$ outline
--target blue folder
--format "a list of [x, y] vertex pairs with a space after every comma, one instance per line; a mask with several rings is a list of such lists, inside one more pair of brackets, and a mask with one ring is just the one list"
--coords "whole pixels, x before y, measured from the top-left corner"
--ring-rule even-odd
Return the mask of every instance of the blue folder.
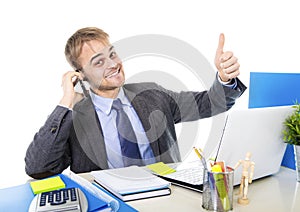
[[[296, 101], [300, 102], [300, 73], [280, 73], [258, 72], [251, 72], [250, 75], [249, 98], [249, 103], [248, 107], [251, 108], [267, 107], [276, 106], [293, 105]], [[295, 170], [295, 162], [294, 155], [293, 146], [288, 144], [282, 161], [282, 166], [284, 166]]]
[[27, 184], [24, 184], [12, 187], [1, 189], [0, 190], [0, 212], [27, 212], [29, 208], [31, 202], [34, 197], [34, 195], [32, 191], [29, 183], [25, 183]]
[[[0, 212], [27, 212], [32, 201], [34, 197], [32, 190], [29, 183], [24, 184], [8, 188], [0, 189]], [[59, 175], [65, 183], [67, 188], [73, 187], [77, 187], [81, 189], [85, 194], [87, 198], [89, 206], [87, 211], [96, 211], [100, 209], [107, 208], [107, 203], [91, 194], [84, 188], [80, 185], [64, 175], [61, 174]], [[136, 210], [124, 202], [116, 198], [115, 198], [119, 203], [119, 210], [117, 211], [124, 212], [136, 212]], [[105, 191], [107, 194], [111, 195], [111, 194]], [[99, 188], [100, 189], [104, 191], [103, 189]]]

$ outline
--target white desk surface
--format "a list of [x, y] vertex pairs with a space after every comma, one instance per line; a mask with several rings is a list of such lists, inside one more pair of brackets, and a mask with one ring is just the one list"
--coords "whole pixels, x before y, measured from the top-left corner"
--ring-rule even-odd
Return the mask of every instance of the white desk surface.
[[[275, 175], [264, 178], [259, 180], [253, 181], [253, 183], [249, 185], [248, 197], [251, 203], [245, 206], [237, 204], [237, 195], [239, 187], [236, 187], [234, 191], [234, 196], [233, 211], [240, 212], [270, 212], [268, 211], [277, 212], [293, 212], [300, 211], [300, 188], [298, 188], [300, 184], [296, 180], [296, 175], [295, 171], [284, 167], [281, 167], [279, 172]], [[172, 192], [170, 196], [165, 196], [127, 202], [131, 206], [142, 212], [153, 212], [170, 211], [174, 212], [179, 211], [197, 212], [202, 211], [207, 211], [202, 208], [202, 194], [198, 192], [183, 188], [178, 186], [172, 185], [171, 188]], [[89, 177], [85, 174], [81, 176], [87, 178]]]

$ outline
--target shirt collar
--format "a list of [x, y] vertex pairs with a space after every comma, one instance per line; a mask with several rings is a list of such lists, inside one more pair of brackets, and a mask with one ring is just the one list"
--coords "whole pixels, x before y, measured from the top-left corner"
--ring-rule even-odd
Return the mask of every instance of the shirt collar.
[[[108, 98], [102, 97], [98, 95], [93, 92], [90, 92], [92, 101], [96, 110], [100, 110], [107, 115], [110, 113], [113, 102], [114, 99], [110, 98]], [[131, 106], [130, 102], [129, 101], [125, 95], [123, 88], [121, 88], [118, 94], [117, 98], [119, 98], [120, 99], [122, 104], [125, 105]]]

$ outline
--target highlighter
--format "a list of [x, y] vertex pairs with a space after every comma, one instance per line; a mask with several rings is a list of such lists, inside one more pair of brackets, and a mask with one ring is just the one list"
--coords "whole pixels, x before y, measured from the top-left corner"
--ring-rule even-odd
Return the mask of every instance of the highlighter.
[[219, 195], [219, 197], [222, 203], [223, 207], [223, 208], [225, 211], [230, 210], [230, 203], [226, 187], [223, 174], [222, 173], [221, 174], [222, 170], [221, 166], [217, 164], [218, 165], [214, 165], [211, 169], [213, 173], [214, 178], [216, 187]]

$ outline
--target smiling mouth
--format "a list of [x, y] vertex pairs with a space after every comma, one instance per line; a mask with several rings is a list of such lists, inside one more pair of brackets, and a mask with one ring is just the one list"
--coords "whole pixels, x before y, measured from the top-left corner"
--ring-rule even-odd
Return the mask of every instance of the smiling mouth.
[[107, 78], [111, 78], [115, 76], [120, 73], [120, 68], [118, 68], [118, 69], [114, 71], [109, 73], [110, 74], [105, 75], [106, 80]]

